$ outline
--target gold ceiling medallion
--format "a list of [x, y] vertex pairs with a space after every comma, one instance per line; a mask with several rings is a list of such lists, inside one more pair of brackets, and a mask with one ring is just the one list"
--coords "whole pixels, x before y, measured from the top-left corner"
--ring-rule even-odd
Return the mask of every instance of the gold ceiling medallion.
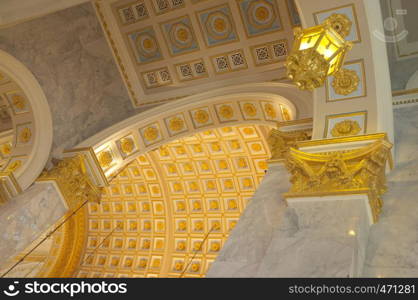
[[98, 159], [101, 167], [105, 168], [110, 166], [113, 161], [113, 159], [111, 153], [107, 151], [104, 151], [100, 153]]
[[294, 33], [295, 38], [293, 48], [286, 61], [287, 73], [288, 77], [302, 90], [312, 90], [323, 85], [327, 76], [335, 74], [342, 67], [346, 53], [352, 48], [352, 43], [345, 40], [335, 29], [335, 28], [344, 34], [346, 29], [345, 24], [342, 18], [330, 17], [323, 24], [305, 29], [299, 27], [295, 28]]
[[21, 132], [19, 136], [19, 139], [21, 143], [28, 143], [30, 140], [32, 136], [32, 133], [30, 129], [28, 128], [24, 128]]
[[228, 105], [222, 105], [219, 110], [220, 115], [224, 118], [227, 119], [231, 119], [234, 115], [234, 113], [232, 107]]
[[121, 140], [120, 144], [122, 152], [127, 155], [133, 152], [135, 146], [133, 140], [129, 138], [125, 138]]
[[336, 151], [329, 154], [315, 154], [307, 153], [291, 148], [289, 152], [286, 156], [286, 166], [290, 173], [292, 186], [289, 193], [284, 194], [285, 198], [313, 196], [321, 196], [343, 194], [367, 194], [369, 198], [369, 203], [372, 211], [374, 222], [377, 222], [383, 203], [381, 197], [386, 191], [386, 181], [385, 170], [387, 162], [391, 159], [391, 151], [392, 144], [384, 140], [380, 140], [370, 145], [360, 149], [348, 152], [344, 152]]
[[344, 38], [348, 36], [351, 30], [352, 25], [352, 21], [345, 15], [343, 14], [333, 13], [329, 18], [328, 16], [328, 20], [331, 25], [331, 26], [340, 36]]
[[360, 80], [358, 76], [356, 71], [347, 69], [342, 69], [340, 70], [334, 74], [334, 78], [332, 82], [332, 86], [334, 90], [337, 94], [346, 96], [357, 90]]
[[361, 131], [361, 128], [358, 122], [353, 120], [344, 120], [345, 121], [343, 121], [336, 123], [331, 131], [331, 135], [334, 137], [340, 137], [356, 135]]
[[253, 117], [257, 115], [257, 109], [254, 104], [250, 103], [245, 103], [243, 107], [244, 111], [248, 116]]
[[194, 116], [196, 121], [200, 124], [204, 124], [208, 122], [209, 120], [209, 114], [204, 110], [199, 110], [195, 112]]
[[182, 119], [178, 117], [173, 117], [169, 122], [169, 128], [173, 131], [179, 131], [183, 129], [184, 127], [184, 121]]
[[157, 139], [159, 134], [158, 131], [158, 129], [154, 127], [149, 127], [144, 130], [144, 138], [148, 141], [153, 141]]

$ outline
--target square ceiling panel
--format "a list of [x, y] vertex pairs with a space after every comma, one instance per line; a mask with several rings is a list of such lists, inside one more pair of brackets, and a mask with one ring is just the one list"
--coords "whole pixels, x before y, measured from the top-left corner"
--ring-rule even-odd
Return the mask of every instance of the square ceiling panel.
[[[294, 11], [287, 6], [294, 0], [213, 0], [209, 1], [187, 0], [102, 0], [95, 2], [96, 10], [133, 103], [135, 107], [149, 104], [166, 102], [210, 90], [231, 85], [279, 80], [285, 77], [284, 60], [293, 41], [293, 27]], [[292, 18], [288, 13], [292, 10]]]

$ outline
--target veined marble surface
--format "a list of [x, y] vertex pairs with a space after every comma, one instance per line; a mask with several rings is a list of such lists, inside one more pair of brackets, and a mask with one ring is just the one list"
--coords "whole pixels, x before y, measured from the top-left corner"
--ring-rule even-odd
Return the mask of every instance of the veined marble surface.
[[20, 60], [36, 77], [45, 93], [52, 113], [54, 130], [53, 151], [59, 155], [61, 150], [70, 148], [87, 138], [104, 129], [141, 111], [134, 110], [99, 23], [91, 3], [86, 3], [65, 10], [7, 28], [0, 29], [0, 48]]
[[1, 230], [0, 237], [1, 242], [0, 245], [0, 267], [12, 257], [23, 250], [54, 224], [66, 213], [67, 209], [62, 198], [56, 188], [52, 183], [37, 183], [28, 189], [22, 194], [11, 200], [1, 207], [0, 214], [0, 226]]
[[[358, 277], [362, 273], [365, 254], [365, 246], [368, 238], [369, 228], [369, 221], [363, 196], [342, 196], [332, 200], [318, 198], [305, 202], [290, 202], [288, 207], [281, 194], [288, 191], [290, 186], [287, 170], [281, 165], [275, 165], [270, 168], [239, 221], [222, 250], [208, 272], [207, 277]], [[350, 230], [354, 230], [355, 236], [348, 235]]]
[[283, 216], [286, 210], [286, 204], [280, 195], [289, 189], [290, 185], [286, 169], [281, 165], [275, 165], [270, 167], [268, 172], [264, 178], [240, 219], [217, 258], [209, 270], [207, 277], [253, 277], [256, 273], [274, 236], [274, 233], [279, 224], [283, 224], [282, 229], [286, 230], [288, 226], [284, 222], [288, 221]]
[[364, 276], [369, 277], [418, 277], [418, 158], [418, 106], [394, 109], [395, 125], [395, 169], [388, 175], [388, 192], [383, 196], [384, 203], [383, 210], [379, 222], [371, 227], [369, 242], [366, 259]]

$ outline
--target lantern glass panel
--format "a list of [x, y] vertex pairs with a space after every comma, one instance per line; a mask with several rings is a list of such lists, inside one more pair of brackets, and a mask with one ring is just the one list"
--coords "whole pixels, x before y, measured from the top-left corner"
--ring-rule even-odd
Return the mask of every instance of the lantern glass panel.
[[321, 33], [320, 32], [316, 32], [312, 34], [304, 34], [304, 36], [302, 37], [299, 49], [300, 50], [308, 49], [314, 47], [321, 35]]

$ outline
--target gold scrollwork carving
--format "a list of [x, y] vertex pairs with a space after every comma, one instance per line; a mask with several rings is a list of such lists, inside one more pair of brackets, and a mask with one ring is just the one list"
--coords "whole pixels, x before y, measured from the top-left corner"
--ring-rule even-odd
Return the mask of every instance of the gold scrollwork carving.
[[368, 194], [374, 221], [377, 222], [383, 203], [380, 195], [386, 192], [386, 185], [385, 168], [388, 161], [390, 162], [392, 144], [384, 140], [380, 140], [364, 148], [347, 152], [336, 151], [328, 154], [312, 154], [303, 152], [292, 148], [286, 156], [286, 166], [291, 175], [291, 180], [292, 186], [289, 193], [285, 194], [286, 198], [293, 197], [334, 195], [339, 194], [354, 194], [363, 193]]
[[356, 71], [347, 69], [342, 69], [340, 70], [334, 74], [334, 78], [332, 82], [332, 86], [336, 94], [343, 95], [345, 96], [350, 94], [357, 90], [360, 81], [359, 76], [358, 76]]

